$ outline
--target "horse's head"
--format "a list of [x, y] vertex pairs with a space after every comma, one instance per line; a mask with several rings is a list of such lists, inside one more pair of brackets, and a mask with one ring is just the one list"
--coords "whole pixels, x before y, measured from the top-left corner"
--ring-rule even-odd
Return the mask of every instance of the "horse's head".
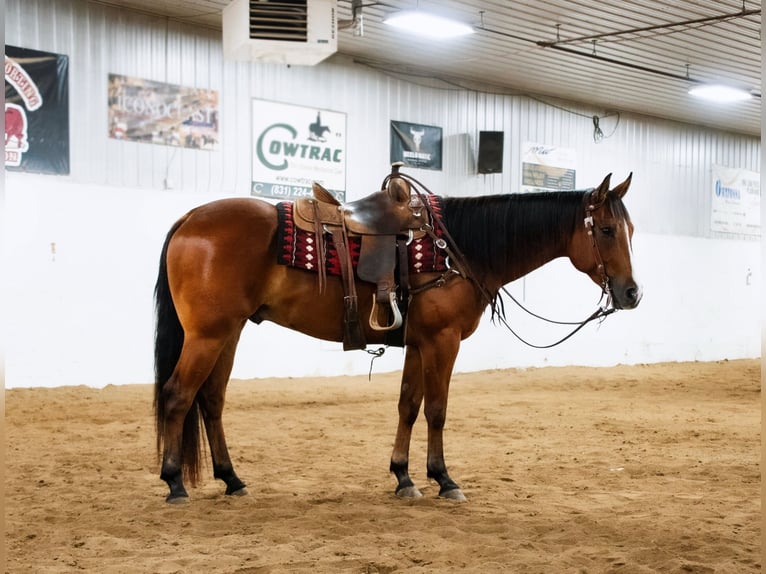
[[610, 173], [598, 187], [584, 195], [584, 224], [578, 226], [571, 242], [569, 256], [575, 267], [590, 276], [593, 280], [612, 295], [614, 307], [620, 309], [632, 309], [638, 305], [642, 296], [642, 289], [633, 277], [632, 252], [632, 237], [634, 228], [622, 199], [630, 186], [632, 174], [623, 182], [611, 189], [609, 188], [611, 175]]

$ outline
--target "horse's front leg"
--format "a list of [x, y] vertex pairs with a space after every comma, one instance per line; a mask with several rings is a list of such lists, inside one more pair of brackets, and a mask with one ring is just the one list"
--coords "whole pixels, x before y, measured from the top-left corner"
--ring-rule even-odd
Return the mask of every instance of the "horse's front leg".
[[417, 419], [423, 398], [423, 383], [422, 370], [419, 351], [415, 347], [409, 346], [406, 349], [398, 407], [399, 419], [393, 451], [391, 458], [390, 469], [397, 479], [396, 496], [412, 498], [423, 496], [410, 478], [408, 469], [409, 463], [409, 450], [413, 425]]
[[428, 425], [427, 476], [438, 482], [440, 489], [439, 496], [459, 501], [467, 500], [459, 486], [449, 476], [444, 459], [443, 440], [443, 430], [445, 424], [450, 380], [460, 343], [459, 335], [451, 333], [441, 333], [419, 348], [423, 375], [425, 406], [424, 411]]

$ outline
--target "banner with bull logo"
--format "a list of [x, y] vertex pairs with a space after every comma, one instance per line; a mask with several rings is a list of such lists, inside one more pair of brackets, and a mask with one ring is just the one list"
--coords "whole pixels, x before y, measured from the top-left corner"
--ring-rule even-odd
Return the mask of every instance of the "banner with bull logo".
[[407, 166], [418, 168], [436, 170], [442, 170], [442, 128], [438, 127], [391, 120], [390, 163], [402, 162]]
[[108, 102], [109, 137], [116, 139], [215, 151], [219, 147], [218, 120], [218, 93], [214, 90], [187, 87], [109, 73]]
[[5, 45], [5, 170], [64, 175], [70, 173], [68, 97], [68, 56]]
[[253, 137], [251, 195], [284, 199], [311, 196], [311, 184], [316, 181], [327, 189], [341, 201], [345, 201], [346, 189], [346, 113], [269, 101], [254, 99], [252, 103], [252, 131]]

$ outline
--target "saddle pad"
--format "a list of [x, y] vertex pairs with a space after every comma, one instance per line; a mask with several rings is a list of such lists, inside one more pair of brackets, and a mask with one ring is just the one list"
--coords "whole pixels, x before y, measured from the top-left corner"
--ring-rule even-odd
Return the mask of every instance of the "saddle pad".
[[[296, 227], [293, 215], [294, 204], [290, 202], [281, 202], [277, 204], [278, 220], [278, 263], [284, 265], [315, 272], [319, 259], [316, 251], [317, 245], [315, 234]], [[447, 269], [444, 251], [436, 247], [430, 236], [424, 235], [423, 237], [413, 240], [408, 247], [409, 273], [443, 272]], [[341, 275], [341, 268], [337, 250], [330, 234], [324, 233], [326, 271], [328, 275]], [[349, 236], [349, 247], [353, 265], [355, 269], [358, 263], [361, 243], [361, 236]], [[427, 198], [435, 217], [441, 218], [441, 202], [439, 197], [429, 195]], [[436, 237], [442, 236], [440, 228], [435, 225]]]

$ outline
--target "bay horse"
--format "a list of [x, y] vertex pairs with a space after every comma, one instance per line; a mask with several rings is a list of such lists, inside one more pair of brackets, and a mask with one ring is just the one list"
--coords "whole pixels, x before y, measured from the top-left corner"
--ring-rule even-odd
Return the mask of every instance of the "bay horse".
[[[225, 482], [227, 495], [247, 495], [246, 486], [236, 474], [227, 447], [222, 420], [225, 394], [240, 335], [247, 322], [270, 321], [316, 338], [339, 342], [343, 340], [344, 292], [340, 277], [328, 276], [320, 293], [315, 274], [278, 263], [278, 207], [254, 198], [224, 198], [190, 210], [171, 227], [163, 244], [155, 293], [156, 310], [154, 403], [161, 478], [169, 485], [168, 503], [188, 501], [184, 479], [195, 485], [200, 477], [203, 420], [212, 459], [214, 477]], [[631, 176], [610, 190], [610, 175], [594, 190], [443, 198], [443, 225], [471, 274], [410, 274], [411, 292], [403, 343], [405, 354], [398, 407], [399, 419], [389, 468], [396, 478], [398, 497], [421, 497], [408, 472], [411, 432], [423, 402], [427, 427], [427, 476], [439, 483], [441, 497], [465, 501], [461, 488], [448, 474], [442, 450], [450, 379], [460, 344], [475, 331], [486, 308], [491, 305], [494, 314], [499, 290], [506, 284], [558, 257], [568, 257], [575, 268], [591, 277], [609, 295], [614, 309], [632, 309], [638, 305], [643, 292], [633, 276], [631, 259], [633, 226], [622, 200], [630, 186]], [[383, 187], [395, 201], [409, 200], [412, 185], [406, 179], [388, 176]], [[367, 317], [373, 305], [375, 285], [356, 280], [360, 317]], [[363, 325], [369, 344], [384, 344], [384, 333]]]

